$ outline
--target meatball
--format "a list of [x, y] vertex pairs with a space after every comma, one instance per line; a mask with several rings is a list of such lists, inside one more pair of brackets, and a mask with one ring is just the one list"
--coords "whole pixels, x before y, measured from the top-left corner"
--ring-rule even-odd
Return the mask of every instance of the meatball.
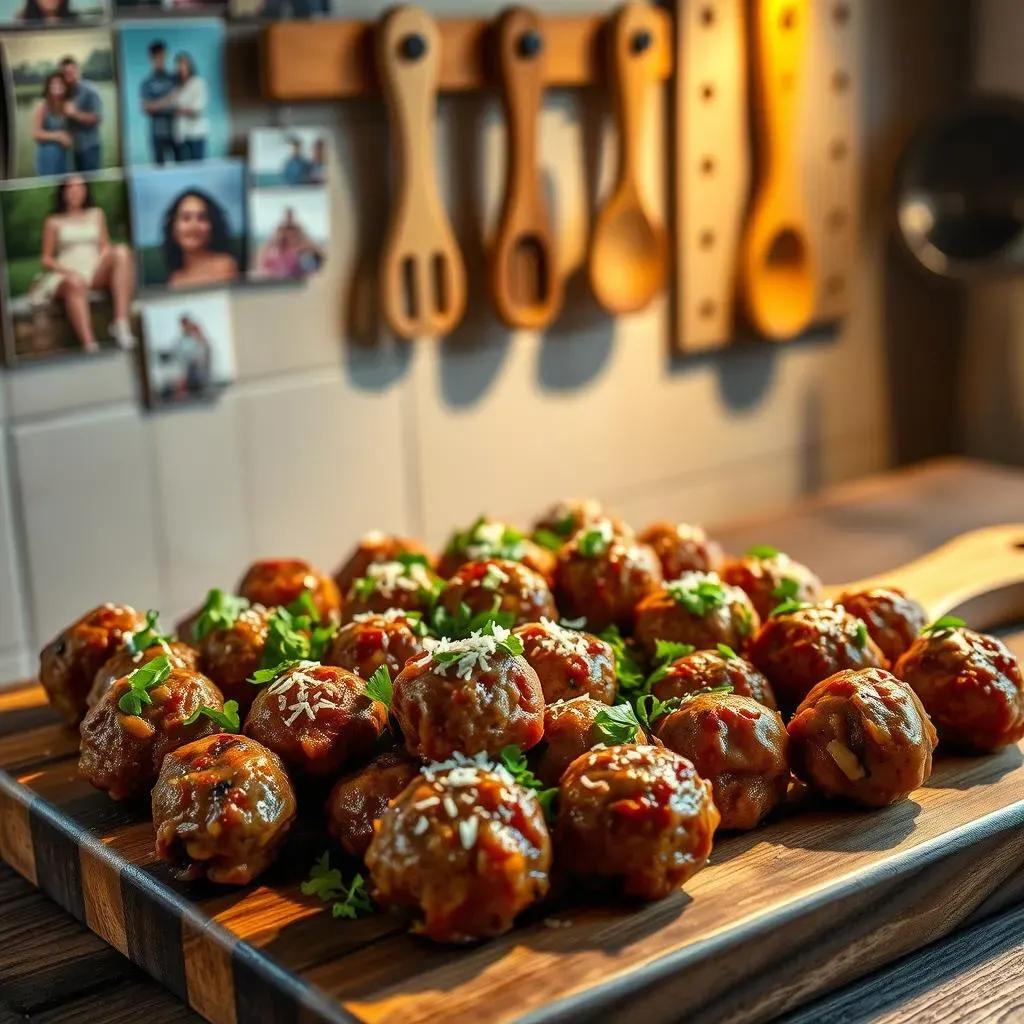
[[552, 506], [534, 525], [534, 539], [555, 552], [584, 528], [602, 520], [610, 522], [617, 535], [632, 538], [634, 534], [631, 528], [619, 518], [608, 514], [600, 503], [594, 499], [566, 499]]
[[1019, 661], [999, 639], [964, 628], [933, 629], [925, 631], [895, 665], [895, 675], [914, 690], [934, 722], [945, 749], [985, 752], [995, 750], [1024, 738], [1024, 686]]
[[720, 570], [722, 580], [745, 591], [761, 619], [767, 619], [776, 608], [788, 600], [814, 604], [822, 599], [822, 583], [818, 576], [802, 564], [771, 548], [755, 548], [743, 558], [728, 560]]
[[627, 628], [632, 625], [635, 608], [646, 596], [657, 589], [662, 581], [661, 565], [652, 547], [615, 534], [613, 526], [608, 520], [602, 520], [577, 534], [559, 553], [555, 576], [555, 600], [563, 615], [572, 619], [583, 618], [591, 631], [598, 632], [611, 625]]
[[749, 659], [769, 679], [782, 711], [791, 713], [817, 683], [843, 669], [886, 668], [886, 658], [871, 638], [864, 624], [840, 606], [823, 605], [803, 608], [770, 617], [755, 636], [748, 650]]
[[924, 608], [897, 588], [880, 587], [863, 591], [843, 593], [837, 600], [846, 610], [866, 624], [869, 634], [891, 664], [895, 663], [918, 636], [928, 621]]
[[546, 704], [586, 695], [606, 704], [614, 703], [618, 689], [615, 652], [608, 643], [593, 635], [566, 628], [544, 616], [540, 621], [521, 626], [515, 632], [523, 644], [523, 656], [538, 675]]
[[688, 696], [677, 709], [660, 719], [655, 728], [657, 736], [666, 747], [692, 762], [701, 778], [711, 782], [714, 804], [721, 814], [721, 829], [746, 830], [754, 828], [785, 798], [790, 778], [787, 731], [780, 715], [749, 697], [725, 693]]
[[670, 895], [707, 862], [720, 816], [712, 799], [712, 785], [700, 777], [690, 762], [666, 748], [642, 745], [621, 745], [592, 750], [575, 760], [562, 775], [555, 838], [561, 867], [577, 878], [596, 882], [612, 880], [621, 884], [625, 893], [647, 899], [659, 899]]
[[[223, 696], [208, 678], [197, 672], [172, 668], [168, 659], [161, 663], [154, 661], [130, 674], [115, 681], [86, 715], [81, 725], [80, 772], [90, 783], [116, 800], [126, 799], [149, 791], [157, 778], [165, 756], [178, 747], [219, 731], [220, 727], [201, 713], [190, 725], [187, 721], [204, 706], [216, 711], [224, 711]], [[138, 713], [130, 713], [126, 706], [142, 678], [149, 683], [137, 705]]]
[[219, 733], [178, 748], [166, 757], [151, 796], [157, 855], [169, 863], [172, 875], [183, 882], [206, 878], [218, 884], [247, 885], [273, 862], [296, 817], [296, 798], [280, 758], [255, 741], [244, 736]]
[[323, 663], [344, 668], [368, 680], [381, 665], [386, 665], [393, 680], [409, 659], [421, 654], [427, 649], [429, 641], [425, 627], [420, 620], [399, 609], [391, 609], [386, 612], [360, 614], [340, 629], [334, 638]]
[[798, 777], [827, 797], [841, 797], [868, 807], [884, 807], [904, 798], [931, 777], [932, 757], [937, 741], [936, 731], [920, 700], [909, 687], [883, 669], [842, 670], [815, 685], [798, 708], [788, 727], [793, 771]]
[[442, 577], [449, 578], [466, 562], [493, 559], [520, 562], [541, 575], [551, 585], [555, 564], [555, 556], [550, 550], [525, 537], [521, 532], [506, 524], [481, 517], [466, 530], [456, 533], [450, 538], [440, 562], [438, 571]]
[[749, 661], [726, 652], [717, 651], [697, 651], [679, 658], [658, 670], [653, 677], [650, 690], [661, 701], [682, 697], [699, 691], [729, 686], [735, 694], [753, 699], [771, 710], [777, 710], [777, 704], [770, 683]]
[[717, 542], [709, 539], [702, 527], [661, 521], [651, 525], [639, 535], [638, 539], [654, 548], [661, 563], [664, 579], [673, 581], [689, 571], [709, 572], [717, 569], [722, 560], [722, 551]]
[[353, 582], [345, 597], [343, 622], [351, 622], [363, 614], [382, 613], [394, 609], [424, 613], [429, 611], [443, 585], [441, 579], [422, 561], [393, 561], [368, 565], [366, 574]]
[[128, 675], [135, 669], [161, 656], [167, 656], [173, 669], [186, 670], [193, 672], [198, 671], [198, 653], [191, 647], [179, 641], [156, 643], [142, 651], [134, 652], [127, 645], [120, 648], [97, 672], [87, 699], [88, 708], [94, 706], [116, 680]]
[[[599, 744], [607, 744], [606, 737], [595, 724], [598, 714], [608, 710], [608, 705], [585, 695], [568, 700], [551, 703], [545, 708], [543, 740], [531, 751], [530, 759], [535, 774], [546, 787], [557, 787], [564, 772], [573, 761]], [[646, 734], [638, 727], [636, 743], [643, 744], [648, 742]]]
[[331, 791], [326, 808], [329, 833], [348, 853], [360, 859], [364, 858], [374, 833], [374, 822], [380, 819], [391, 801], [395, 799], [420, 772], [419, 763], [399, 752], [387, 752], [376, 757], [363, 768], [340, 779]]
[[174, 631], [180, 641], [193, 648], [197, 648], [199, 640], [196, 634], [196, 627], [203, 613], [203, 608], [196, 608], [181, 619], [175, 624]]
[[720, 643], [742, 653], [749, 638], [761, 623], [746, 593], [738, 588], [724, 584], [714, 573], [687, 573], [647, 596], [636, 608], [635, 638], [651, 659], [656, 655], [658, 640], [690, 645], [699, 650], [714, 648]]
[[97, 673], [103, 665], [121, 646], [126, 635], [144, 627], [147, 618], [129, 606], [119, 606], [108, 603], [93, 609], [63, 631], [41, 651], [39, 679], [53, 708], [71, 725], [78, 724], [87, 709], [87, 698]]
[[341, 609], [341, 596], [335, 581], [305, 561], [296, 559], [269, 559], [255, 562], [248, 568], [237, 588], [237, 593], [253, 603], [271, 607], [287, 605], [293, 602], [306, 591], [310, 592], [322, 620], [337, 620]]
[[505, 746], [515, 745], [525, 750], [537, 744], [543, 732], [544, 696], [536, 673], [523, 656], [511, 653], [522, 646], [508, 631], [495, 624], [490, 632], [455, 641], [441, 640], [433, 650], [408, 662], [393, 683], [392, 711], [401, 727], [408, 753], [425, 760], [442, 761], [457, 752], [470, 755], [484, 753], [496, 758]]
[[411, 909], [421, 916], [414, 930], [438, 942], [460, 942], [497, 936], [510, 930], [517, 915], [548, 893], [552, 845], [541, 807], [532, 791], [517, 785], [503, 767], [486, 765], [486, 761], [462, 759], [429, 767], [403, 791], [382, 816], [366, 856], [375, 901], [386, 908]]
[[494, 611], [511, 614], [513, 626], [535, 621], [542, 617], [557, 618], [557, 612], [552, 595], [544, 577], [521, 563], [498, 559], [466, 562], [456, 570], [441, 593], [439, 603], [451, 620], [459, 620], [464, 604], [472, 615]]
[[246, 718], [244, 732], [280, 756], [286, 765], [311, 778], [337, 775], [343, 769], [365, 761], [387, 726], [387, 707], [366, 695], [364, 679], [343, 668], [303, 662], [286, 670], [259, 691]]
[[429, 568], [433, 569], [436, 560], [429, 550], [419, 541], [378, 531], [373, 531], [362, 538], [341, 567], [336, 572], [334, 578], [341, 595], [347, 594], [355, 580], [365, 576], [370, 565], [378, 563], [399, 561], [399, 556], [417, 556]]
[[225, 696], [238, 702], [243, 715], [248, 711], [256, 695], [256, 689], [247, 681], [261, 666], [268, 635], [271, 612], [261, 605], [254, 605], [240, 611], [234, 621], [204, 633], [198, 641], [200, 667], [217, 685]]

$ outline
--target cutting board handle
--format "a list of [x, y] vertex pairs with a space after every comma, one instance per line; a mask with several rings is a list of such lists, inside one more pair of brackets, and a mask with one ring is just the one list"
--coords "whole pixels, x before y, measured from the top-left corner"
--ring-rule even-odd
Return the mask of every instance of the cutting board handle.
[[989, 629], [1024, 617], [1024, 524], [1011, 524], [980, 529], [957, 537], [925, 556], [892, 571], [839, 587], [830, 588], [830, 596], [836, 596], [844, 590], [858, 590], [878, 586], [897, 586], [924, 606], [933, 620], [948, 614], [958, 614], [977, 629]]

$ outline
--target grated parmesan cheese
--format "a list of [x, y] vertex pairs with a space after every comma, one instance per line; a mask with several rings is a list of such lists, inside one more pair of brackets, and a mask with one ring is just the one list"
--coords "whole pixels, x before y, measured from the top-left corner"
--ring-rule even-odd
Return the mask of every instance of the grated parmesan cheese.
[[[491, 632], [474, 631], [469, 638], [457, 640], [441, 638], [431, 652], [435, 660], [435, 671], [442, 675], [447, 674], [448, 669], [454, 665], [457, 677], [468, 681], [475, 670], [486, 673], [491, 667], [488, 659], [498, 651], [499, 645], [509, 638], [512, 631], [494, 623]], [[436, 656], [442, 653], [448, 654], [453, 653], [460, 655], [457, 659], [441, 664], [436, 662]]]
[[477, 816], [471, 816], [460, 821], [458, 825], [461, 844], [465, 850], [470, 850], [474, 846], [478, 834], [479, 822]]
[[587, 639], [577, 631], [565, 628], [549, 618], [542, 616], [539, 621], [546, 631], [546, 637], [537, 643], [540, 648], [556, 653], [577, 655], [582, 658], [587, 658], [589, 654]]

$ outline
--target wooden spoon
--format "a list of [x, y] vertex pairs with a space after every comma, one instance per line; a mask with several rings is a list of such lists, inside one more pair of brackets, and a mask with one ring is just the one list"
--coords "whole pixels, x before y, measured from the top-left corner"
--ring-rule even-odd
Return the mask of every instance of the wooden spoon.
[[806, 213], [801, 194], [801, 176], [797, 150], [801, 87], [810, 12], [807, 0], [755, 0], [752, 31], [755, 122], [761, 170], [746, 230], [741, 261], [741, 286], [747, 317], [760, 333], [775, 340], [789, 339], [806, 328], [814, 315], [816, 300], [815, 276]]
[[641, 195], [638, 178], [642, 119], [650, 104], [650, 96], [657, 79], [653, 42], [658, 26], [658, 11], [647, 3], [631, 2], [620, 8], [609, 26], [610, 61], [616, 115], [618, 120], [620, 153], [618, 177], [614, 190], [596, 218], [588, 260], [591, 287], [597, 301], [607, 311], [615, 315], [630, 313], [645, 308], [664, 285], [668, 249], [665, 228], [651, 216]]
[[497, 27], [498, 60], [503, 98], [508, 125], [508, 153], [507, 182], [501, 218], [491, 261], [491, 287], [496, 309], [504, 322], [515, 328], [540, 328], [552, 322], [562, 304], [563, 286], [558, 270], [548, 206], [545, 199], [538, 161], [539, 117], [543, 99], [545, 68], [544, 41], [539, 14], [527, 8], [511, 8], [502, 16]]
[[448, 334], [458, 323], [465, 312], [467, 287], [464, 262], [442, 203], [437, 180], [435, 123], [442, 40], [435, 21], [419, 7], [398, 7], [384, 17], [377, 31], [377, 64], [394, 137], [398, 179], [394, 207], [381, 261], [381, 305], [386, 322], [398, 335], [407, 339]]

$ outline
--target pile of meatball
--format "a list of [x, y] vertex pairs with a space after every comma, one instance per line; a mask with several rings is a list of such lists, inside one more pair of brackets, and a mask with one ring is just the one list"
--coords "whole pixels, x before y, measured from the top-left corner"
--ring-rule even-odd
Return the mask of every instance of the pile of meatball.
[[[821, 582], [809, 568], [768, 547], [728, 560], [698, 527], [659, 522], [639, 535], [591, 500], [556, 505], [528, 534], [484, 518], [455, 534], [440, 558], [412, 540], [375, 533], [362, 539], [333, 578], [298, 560], [260, 561], [249, 568], [231, 596], [212, 591], [206, 605], [178, 625], [177, 638], [147, 633], [147, 617], [126, 606], [103, 605], [68, 627], [42, 652], [40, 678], [54, 708], [81, 733], [80, 772], [114, 799], [150, 801], [158, 852], [178, 879], [246, 885], [273, 863], [298, 815], [323, 827], [344, 857], [364, 864], [376, 904], [409, 915], [416, 931], [442, 943], [476, 940], [507, 932], [519, 914], [544, 901], [553, 883], [655, 901], [677, 890], [708, 862], [716, 830], [752, 830], [787, 801], [795, 778], [819, 797], [876, 809], [904, 799], [930, 777], [934, 752], [991, 752], [1024, 738], [1024, 687], [1018, 662], [1002, 642], [947, 619], [931, 625], [911, 596], [883, 587], [823, 601]], [[286, 627], [316, 656], [273, 662]]]

